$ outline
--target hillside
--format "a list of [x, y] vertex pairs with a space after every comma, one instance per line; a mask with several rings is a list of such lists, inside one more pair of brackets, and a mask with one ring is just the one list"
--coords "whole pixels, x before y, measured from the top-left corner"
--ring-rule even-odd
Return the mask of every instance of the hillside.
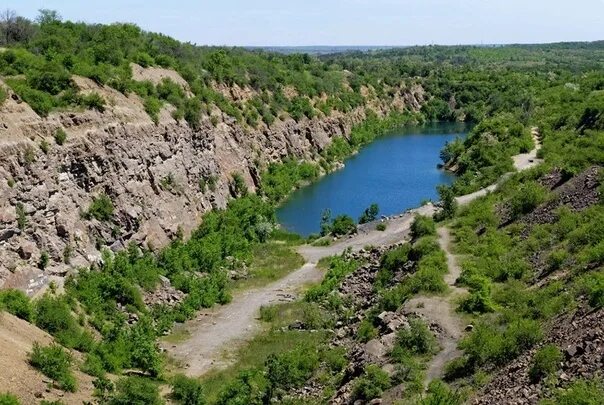
[[[42, 399], [76, 403], [86, 399], [101, 404], [215, 403], [220, 404], [319, 403], [565, 403], [602, 395], [602, 195], [602, 167], [604, 160], [604, 42], [493, 47], [418, 47], [316, 56], [194, 46], [126, 24], [99, 25], [62, 21], [56, 12], [44, 10], [35, 22], [7, 14], [0, 26], [0, 296], [1, 396], [6, 390], [28, 404]], [[458, 175], [452, 187], [439, 187], [441, 201], [391, 219], [357, 227], [352, 218], [338, 217], [323, 226], [324, 235], [304, 239], [279, 230], [274, 208], [294, 190], [342, 166], [344, 160], [378, 136], [404, 124], [437, 121], [465, 121], [475, 125], [467, 138], [449, 143], [441, 152], [442, 166]], [[322, 270], [325, 277], [312, 287], [304, 277], [319, 279]], [[205, 319], [209, 310], [226, 316]], [[212, 360], [190, 358], [206, 352]], [[226, 344], [230, 358], [219, 358]], [[196, 323], [198, 336], [186, 327]]]

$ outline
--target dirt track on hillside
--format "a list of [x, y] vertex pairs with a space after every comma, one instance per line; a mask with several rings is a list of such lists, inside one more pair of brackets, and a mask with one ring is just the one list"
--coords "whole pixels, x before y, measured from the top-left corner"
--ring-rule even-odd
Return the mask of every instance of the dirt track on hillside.
[[[260, 324], [257, 318], [261, 307], [275, 303], [293, 300], [297, 298], [300, 288], [307, 284], [321, 281], [323, 274], [315, 265], [321, 258], [339, 254], [348, 248], [357, 251], [369, 245], [384, 246], [400, 242], [408, 238], [413, 219], [416, 214], [431, 216], [437, 211], [436, 207], [429, 204], [385, 220], [387, 227], [385, 231], [377, 231], [374, 226], [364, 227], [355, 235], [349, 238], [340, 240], [327, 247], [303, 246], [298, 251], [305, 259], [307, 263], [282, 279], [268, 285], [243, 292], [235, 296], [231, 303], [207, 311], [203, 311], [193, 320], [185, 323], [184, 328], [191, 335], [180, 343], [161, 343], [169, 355], [176, 360], [187, 375], [196, 377], [204, 374], [213, 368], [220, 368], [228, 366], [232, 360], [228, 356], [234, 354], [236, 347], [252, 337], [260, 330]], [[418, 312], [417, 304], [422, 300], [424, 307], [422, 311], [445, 329], [450, 337], [441, 341], [442, 350], [431, 363], [428, 372], [428, 379], [435, 378], [442, 373], [442, 368], [446, 362], [457, 355], [457, 341], [462, 334], [457, 317], [452, 314], [450, 299], [441, 297], [411, 299], [407, 304]], [[446, 282], [455, 292], [463, 292], [453, 285], [461, 271], [449, 249], [450, 239], [448, 231], [440, 227], [439, 232], [441, 247], [447, 254], [449, 269]], [[538, 138], [538, 130], [533, 127], [532, 132], [536, 147], [530, 153], [514, 156], [514, 166], [519, 171], [526, 170], [540, 163], [536, 156], [541, 145]], [[469, 195], [461, 196], [456, 199], [459, 205], [465, 205], [497, 188], [497, 183]]]

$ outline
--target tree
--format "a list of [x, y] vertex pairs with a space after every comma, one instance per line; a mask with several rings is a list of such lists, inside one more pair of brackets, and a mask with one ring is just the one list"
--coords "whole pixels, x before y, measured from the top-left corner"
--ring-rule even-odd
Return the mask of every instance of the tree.
[[436, 188], [441, 198], [442, 210], [441, 214], [442, 218], [449, 218], [453, 217], [457, 209], [457, 203], [455, 199], [454, 193], [451, 187], [444, 185], [440, 185]]
[[331, 228], [331, 211], [329, 208], [325, 208], [327, 209], [324, 209], [321, 215], [321, 220], [320, 224], [321, 230], [321, 235], [324, 236], [328, 234], [330, 232]]
[[370, 222], [375, 220], [377, 217], [379, 211], [379, 207], [377, 203], [372, 203], [369, 207], [365, 209], [365, 210], [359, 219], [359, 224], [362, 224]]
[[26, 42], [34, 36], [36, 29], [34, 25], [28, 20], [22, 17], [18, 16], [14, 10], [6, 9], [0, 13], [0, 44], [4, 45], [8, 45], [21, 42]]
[[60, 14], [56, 10], [44, 9], [39, 9], [39, 14], [36, 18], [36, 22], [40, 24], [41, 25], [49, 24], [62, 21], [62, 18]]

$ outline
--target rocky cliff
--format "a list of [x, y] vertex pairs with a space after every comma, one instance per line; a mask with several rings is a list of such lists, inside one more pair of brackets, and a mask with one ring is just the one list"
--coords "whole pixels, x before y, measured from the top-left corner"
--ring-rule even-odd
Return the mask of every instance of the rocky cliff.
[[[216, 207], [224, 207], [230, 197], [229, 184], [234, 173], [241, 173], [251, 191], [256, 188], [262, 168], [269, 162], [278, 161], [288, 156], [312, 160], [336, 137], [347, 136], [353, 126], [365, 118], [365, 109], [358, 109], [346, 114], [339, 113], [300, 122], [285, 118], [268, 127], [262, 124], [255, 129], [243, 126], [217, 110], [212, 111], [213, 117], [203, 116], [199, 129], [194, 130], [184, 121], [173, 120], [169, 104], [162, 109], [159, 122], [155, 124], [144, 111], [142, 100], [135, 95], [124, 95], [109, 87], [102, 87], [87, 79], [75, 77], [75, 82], [83, 94], [97, 92], [107, 101], [107, 107], [103, 113], [94, 110], [57, 112], [43, 119], [9, 90], [9, 98], [0, 106], [0, 264], [0, 287], [22, 288], [32, 295], [52, 277], [59, 281], [70, 269], [86, 266], [99, 259], [102, 248], [122, 249], [130, 240], [156, 248], [166, 245], [180, 229], [187, 234], [198, 225], [204, 212]], [[374, 97], [367, 104], [381, 116], [393, 109], [419, 110], [425, 96], [420, 86], [402, 87], [394, 91], [393, 101], [381, 102]], [[113, 222], [102, 222], [84, 217], [94, 197], [103, 194], [109, 195], [115, 208]], [[134, 77], [146, 80], [159, 80], [166, 75], [186, 87], [186, 82], [170, 71], [146, 71], [135, 68]], [[219, 89], [235, 100], [250, 93], [253, 89]], [[61, 146], [55, 142], [54, 135], [61, 127], [67, 134], [67, 141]], [[38, 268], [46, 255], [49, 261], [44, 272]], [[215, 187], [201, 187], [199, 183], [215, 183]]]

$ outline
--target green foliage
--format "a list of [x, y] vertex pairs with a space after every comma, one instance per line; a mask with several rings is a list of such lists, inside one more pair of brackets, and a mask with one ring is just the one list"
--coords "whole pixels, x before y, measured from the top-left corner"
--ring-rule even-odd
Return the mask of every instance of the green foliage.
[[28, 223], [28, 221], [25, 210], [23, 204], [19, 202], [18, 204], [17, 202], [16, 208], [17, 222], [19, 229], [23, 230], [27, 227]]
[[335, 217], [332, 222], [330, 227], [331, 233], [335, 236], [341, 236], [349, 234], [355, 232], [357, 228], [356, 224], [352, 218], [347, 215], [343, 214]]
[[321, 284], [312, 287], [305, 293], [305, 300], [311, 302], [316, 302], [323, 299], [333, 291], [347, 275], [356, 270], [358, 264], [354, 261], [348, 260], [340, 256], [333, 256], [329, 262], [329, 268]]
[[97, 92], [92, 92], [80, 98], [79, 104], [89, 109], [93, 109], [98, 111], [102, 113], [105, 111], [105, 101]]
[[379, 212], [379, 208], [378, 204], [374, 203], [369, 206], [369, 207], [365, 209], [358, 222], [360, 224], [362, 224], [374, 221], [376, 219]]
[[378, 336], [378, 331], [373, 324], [369, 319], [365, 318], [361, 322], [357, 331], [356, 339], [361, 342], [365, 343]]
[[523, 351], [528, 349], [542, 338], [542, 333], [538, 322], [527, 319], [515, 319], [499, 328], [494, 328], [490, 325], [482, 322], [476, 325], [472, 333], [460, 342], [460, 346], [465, 352], [471, 365], [475, 366], [492, 365], [501, 365], [512, 359]]
[[38, 369], [45, 375], [59, 384], [60, 388], [66, 391], [75, 392], [77, 387], [75, 377], [71, 371], [72, 359], [71, 355], [60, 346], [55, 344], [49, 346], [43, 347], [36, 343], [34, 343], [32, 351], [29, 355], [29, 361], [32, 366]]
[[529, 213], [546, 199], [546, 193], [542, 186], [535, 182], [522, 184], [520, 187], [510, 200], [512, 218], [518, 218], [522, 215]]
[[47, 267], [50, 260], [49, 255], [46, 251], [42, 251], [40, 257], [38, 264], [38, 267], [42, 270], [43, 270]]
[[161, 405], [165, 402], [161, 399], [157, 384], [151, 381], [141, 377], [123, 377], [117, 381], [116, 388], [116, 393], [112, 396], [108, 402], [109, 405]]
[[92, 337], [82, 329], [73, 315], [65, 297], [54, 297], [48, 293], [34, 302], [34, 316], [35, 324], [55, 337], [59, 343], [69, 348], [74, 348], [83, 351], [87, 351], [91, 349], [92, 343]]
[[561, 352], [555, 345], [549, 344], [540, 348], [535, 354], [533, 358], [531, 367], [529, 370], [529, 376], [533, 382], [537, 382], [542, 379], [554, 375], [559, 368], [563, 357]]
[[88, 218], [94, 218], [98, 220], [103, 222], [110, 221], [113, 215], [114, 209], [113, 203], [110, 198], [105, 194], [100, 194], [99, 196], [93, 197], [92, 202], [86, 214]]
[[416, 215], [413, 222], [411, 226], [411, 235], [413, 239], [418, 239], [425, 236], [436, 235], [436, 226], [432, 218], [426, 217], [427, 216]]
[[287, 159], [281, 163], [271, 163], [268, 167], [267, 171], [262, 175], [261, 186], [261, 191], [272, 203], [278, 203], [288, 196], [293, 189], [299, 187], [308, 182], [315, 180], [319, 175], [319, 167], [312, 163], [298, 161], [290, 159]]
[[409, 319], [409, 328], [401, 328], [397, 334], [396, 347], [392, 350], [403, 350], [415, 355], [422, 355], [434, 353], [437, 350], [438, 346], [436, 339], [424, 322], [416, 318]]
[[562, 389], [558, 390], [553, 400], [544, 400], [539, 403], [541, 405], [597, 405], [601, 403], [601, 400], [604, 396], [604, 384], [601, 379], [595, 379], [589, 380], [579, 380], [574, 382], [566, 389]]
[[422, 405], [460, 405], [464, 403], [464, 399], [463, 395], [456, 391], [454, 391], [441, 381], [434, 381], [429, 384], [426, 397], [418, 403]]
[[380, 223], [376, 225], [376, 230], [380, 231], [384, 231], [388, 228], [387, 227], [386, 223]]
[[172, 380], [172, 397], [181, 404], [186, 405], [201, 405], [205, 404], [205, 401], [203, 393], [203, 388], [201, 384], [198, 380], [187, 377], [183, 375], [176, 375]]
[[13, 289], [9, 289], [0, 291], [0, 309], [4, 310], [16, 316], [29, 322], [33, 321], [33, 307], [28, 297], [22, 291]]
[[355, 381], [353, 388], [353, 398], [367, 401], [379, 397], [383, 392], [383, 391], [389, 388], [391, 384], [390, 378], [386, 372], [376, 365], [370, 364], [364, 369], [364, 374]]
[[235, 197], [239, 197], [244, 196], [248, 193], [247, 186], [243, 177], [240, 173], [234, 173], [231, 175], [232, 179], [230, 185], [231, 192]]
[[4, 394], [0, 394], [0, 405], [19, 405], [20, 403], [17, 397], [13, 395], [6, 393], [2, 393]]
[[270, 355], [266, 362], [266, 376], [270, 384], [271, 390], [281, 389], [286, 391], [302, 385], [312, 374], [319, 364], [319, 357], [315, 350], [311, 347], [300, 346], [291, 351], [278, 355]]
[[40, 143], [40, 148], [44, 154], [48, 154], [49, 150], [50, 150], [50, 146], [46, 140], [44, 138]]

